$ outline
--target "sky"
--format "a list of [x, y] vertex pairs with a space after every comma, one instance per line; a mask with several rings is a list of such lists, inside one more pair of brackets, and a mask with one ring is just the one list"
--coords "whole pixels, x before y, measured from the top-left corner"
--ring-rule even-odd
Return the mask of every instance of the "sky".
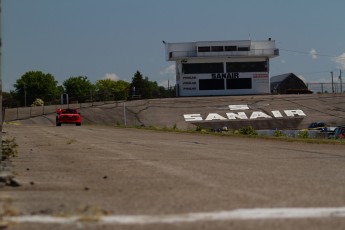
[[163, 40], [170, 43], [179, 42], [240, 40], [266, 40], [271, 37], [280, 51], [280, 56], [272, 59], [270, 65], [270, 76], [278, 75], [292, 72], [307, 82], [331, 82], [331, 72], [334, 72], [334, 80], [338, 81], [340, 69], [345, 70], [345, 0], [186, 0], [13, 0], [2, 0], [1, 7], [2, 71], [3, 91], [8, 92], [14, 90], [13, 83], [28, 71], [39, 71], [52, 74], [61, 86], [69, 77], [86, 76], [92, 83], [107, 78], [131, 82], [135, 72], [139, 71], [150, 80], [164, 86], [175, 84], [174, 62], [166, 61]]

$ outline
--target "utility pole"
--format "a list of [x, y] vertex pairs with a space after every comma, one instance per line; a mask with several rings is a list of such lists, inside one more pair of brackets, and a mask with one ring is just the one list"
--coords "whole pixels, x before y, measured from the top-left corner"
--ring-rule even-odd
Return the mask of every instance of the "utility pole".
[[342, 84], [342, 72], [340, 68], [339, 82], [340, 80], [340, 93], [343, 93]]
[[334, 93], [334, 89], [333, 78], [333, 71], [331, 71], [331, 75], [332, 85], [332, 93]]
[[27, 106], [27, 100], [26, 89], [26, 85], [24, 81], [24, 104], [26, 108]]
[[1, 164], [2, 158], [2, 136], [3, 116], [2, 99], [2, 39], [1, 26], [2, 22], [1, 11], [2, 11], [1, 6], [1, 0], [0, 1], [0, 171], [2, 171], [2, 162]]
[[124, 124], [126, 127], [127, 123], [126, 112], [125, 100], [123, 103], [123, 108], [124, 120]]

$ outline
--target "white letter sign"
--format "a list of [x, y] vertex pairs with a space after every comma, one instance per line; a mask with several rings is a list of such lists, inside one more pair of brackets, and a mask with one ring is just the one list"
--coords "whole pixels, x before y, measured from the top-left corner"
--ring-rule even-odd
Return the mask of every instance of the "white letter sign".
[[200, 114], [186, 114], [184, 115], [185, 121], [201, 121], [203, 120]]

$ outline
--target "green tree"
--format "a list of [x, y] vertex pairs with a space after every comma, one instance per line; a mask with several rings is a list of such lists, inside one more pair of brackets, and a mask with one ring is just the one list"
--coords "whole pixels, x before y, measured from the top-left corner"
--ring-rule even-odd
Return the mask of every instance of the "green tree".
[[175, 97], [175, 89], [176, 88], [172, 87], [169, 89], [164, 88], [166, 87], [160, 86], [159, 86], [159, 96], [163, 98], [166, 98]]
[[17, 96], [16, 92], [12, 91], [9, 92], [11, 93], [6, 92], [2, 92], [2, 104], [4, 108], [8, 108], [19, 107], [20, 105], [19, 101], [17, 100], [18, 96]]
[[98, 99], [101, 100], [105, 101], [109, 100], [110, 97], [112, 97], [115, 86], [115, 81], [110, 79], [104, 79], [96, 81], [95, 86], [96, 94]]
[[145, 85], [144, 79], [142, 74], [138, 71], [134, 74], [134, 75], [132, 79], [131, 86], [130, 84], [131, 91], [131, 95], [142, 95], [140, 96], [144, 97]]
[[142, 74], [138, 71], [137, 71], [132, 79], [132, 83], [130, 85], [130, 89], [131, 89], [130, 93], [132, 96], [135, 92], [135, 95], [140, 95], [142, 99], [143, 98], [148, 99], [153, 98], [174, 97], [175, 97], [175, 88], [167, 89], [166, 89], [162, 86], [158, 86], [158, 85], [156, 81], [150, 81], [148, 77], [144, 78]]
[[115, 99], [118, 100], [127, 100], [129, 96], [129, 93], [130, 83], [127, 82], [122, 80], [119, 80], [115, 82], [115, 87], [114, 91]]
[[137, 71], [132, 79], [132, 82], [130, 86], [132, 96], [135, 92], [135, 95], [140, 95], [142, 99], [143, 98], [147, 99], [159, 97], [160, 95], [160, 91], [157, 82], [155, 82], [149, 81], [149, 78], [147, 77], [144, 78], [142, 74], [138, 71]]
[[128, 99], [129, 83], [125, 81], [121, 80], [116, 81], [109, 79], [104, 79], [96, 81], [95, 86], [97, 94], [103, 100], [108, 100], [112, 98], [116, 100], [124, 100]]
[[155, 81], [149, 81], [148, 77], [146, 77], [145, 80], [145, 85], [148, 87], [146, 87], [148, 92], [147, 93], [147, 98], [159, 98], [161, 97], [161, 93], [159, 89], [158, 83]]
[[69, 100], [71, 101], [75, 100], [79, 102], [84, 102], [90, 99], [91, 99], [91, 95], [94, 88], [94, 85], [90, 82], [86, 76], [80, 76], [76, 77], [71, 77], [64, 81], [63, 84], [65, 91], [69, 96]]
[[59, 94], [57, 86], [57, 82], [54, 77], [50, 73], [46, 74], [40, 71], [29, 71], [24, 74], [20, 79], [18, 79], [14, 85], [16, 94], [21, 105], [31, 105], [36, 98], [40, 98], [44, 101], [50, 103], [58, 98]]

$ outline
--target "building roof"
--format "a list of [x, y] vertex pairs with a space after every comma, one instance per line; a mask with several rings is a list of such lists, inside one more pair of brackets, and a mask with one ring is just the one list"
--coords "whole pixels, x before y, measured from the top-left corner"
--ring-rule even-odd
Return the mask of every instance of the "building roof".
[[270, 82], [271, 92], [281, 92], [286, 93], [286, 90], [297, 89], [307, 89], [307, 87], [303, 80], [299, 78], [299, 77], [292, 73], [287, 73], [285, 74], [274, 76], [270, 78]]
[[271, 83], [280, 82], [284, 81], [284, 80], [292, 75], [293, 75], [293, 76], [298, 78], [299, 77], [292, 73], [285, 73], [287, 74], [278, 75], [271, 77], [270, 81]]
[[164, 41], [162, 42], [165, 44], [166, 52], [166, 61], [174, 61], [189, 58], [207, 58], [214, 57], [212, 58], [223, 57], [258, 57], [271, 58], [279, 56], [279, 49], [276, 48], [274, 40], [268, 39], [270, 40], [240, 40], [218, 41], [205, 41], [177, 43], [168, 43]]

